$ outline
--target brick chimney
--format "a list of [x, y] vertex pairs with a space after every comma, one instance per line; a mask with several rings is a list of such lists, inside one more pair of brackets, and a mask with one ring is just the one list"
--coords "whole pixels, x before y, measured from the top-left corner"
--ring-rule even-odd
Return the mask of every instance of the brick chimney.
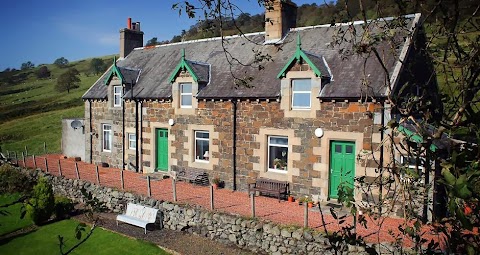
[[143, 47], [143, 37], [144, 33], [140, 30], [140, 22], [133, 22], [132, 24], [131, 18], [127, 18], [127, 28], [124, 28], [120, 30], [120, 58], [124, 58], [135, 48], [139, 47]]
[[286, 35], [290, 28], [296, 27], [297, 5], [289, 0], [266, 0], [265, 3], [265, 42], [268, 43], [273, 43], [281, 39]]

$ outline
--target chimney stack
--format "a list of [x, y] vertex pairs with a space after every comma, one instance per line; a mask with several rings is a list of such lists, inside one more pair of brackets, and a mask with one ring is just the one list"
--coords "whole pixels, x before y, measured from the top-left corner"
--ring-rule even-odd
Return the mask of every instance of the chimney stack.
[[139, 47], [143, 47], [143, 37], [144, 33], [140, 30], [140, 22], [132, 22], [130, 16], [127, 20], [127, 28], [124, 28], [120, 30], [120, 58], [124, 58], [135, 48]]
[[274, 43], [282, 39], [288, 32], [292, 28], [296, 27], [297, 5], [289, 0], [265, 0], [265, 43]]

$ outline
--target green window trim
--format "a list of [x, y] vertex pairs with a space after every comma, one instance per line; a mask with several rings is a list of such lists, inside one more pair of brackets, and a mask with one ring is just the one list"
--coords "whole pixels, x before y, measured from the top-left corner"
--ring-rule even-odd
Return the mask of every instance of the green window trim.
[[173, 72], [170, 76], [169, 79], [170, 83], [173, 83], [175, 80], [178, 74], [181, 70], [187, 70], [192, 77], [195, 82], [198, 82], [198, 77], [188, 63], [185, 58], [185, 51], [186, 50], [182, 49], [181, 54], [181, 59], [180, 61], [175, 68]]
[[300, 37], [298, 34], [297, 41], [297, 47], [293, 57], [290, 59], [277, 76], [277, 78], [282, 78], [286, 77], [287, 72], [295, 62], [299, 62], [302, 60], [306, 62], [310, 67], [313, 71], [316, 76], [319, 77], [322, 75], [320, 71], [313, 63], [303, 51], [301, 48], [301, 44]]

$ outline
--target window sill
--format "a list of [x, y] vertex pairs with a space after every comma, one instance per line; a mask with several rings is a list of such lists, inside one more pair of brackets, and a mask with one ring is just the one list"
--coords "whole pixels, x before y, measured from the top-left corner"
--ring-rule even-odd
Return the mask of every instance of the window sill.
[[298, 111], [296, 110], [301, 111], [309, 111], [312, 109], [310, 108], [292, 108], [291, 111]]
[[196, 163], [201, 163], [206, 164], [210, 163], [210, 162], [206, 160], [201, 160], [197, 159], [193, 162]]
[[109, 150], [102, 150], [102, 152], [112, 153], [111, 152], [113, 151]]
[[269, 167], [268, 172], [270, 172], [283, 174], [287, 174], [288, 170], [274, 169], [270, 169]]

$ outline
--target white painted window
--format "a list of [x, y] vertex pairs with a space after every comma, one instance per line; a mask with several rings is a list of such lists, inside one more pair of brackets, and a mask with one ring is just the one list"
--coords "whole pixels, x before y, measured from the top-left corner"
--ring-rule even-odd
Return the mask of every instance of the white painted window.
[[192, 83], [180, 83], [180, 104], [181, 108], [192, 108]]
[[287, 171], [288, 159], [288, 137], [278, 136], [268, 136], [268, 167], [269, 171], [276, 171], [283, 172]]
[[210, 157], [209, 144], [209, 132], [207, 131], [195, 131], [195, 161], [202, 162], [209, 162]]
[[292, 82], [292, 109], [310, 109], [311, 107], [311, 79], [293, 79]]
[[107, 124], [103, 124], [102, 126], [103, 136], [103, 144], [102, 142], [103, 151], [107, 152], [111, 152], [112, 146], [112, 144], [113, 134], [111, 125]]
[[122, 86], [114, 86], [113, 89], [113, 100], [114, 98], [113, 106], [116, 107], [121, 107], [122, 105]]
[[129, 149], [134, 150], [136, 149], [136, 145], [137, 143], [136, 138], [136, 134], [134, 133], [128, 133], [128, 143]]

